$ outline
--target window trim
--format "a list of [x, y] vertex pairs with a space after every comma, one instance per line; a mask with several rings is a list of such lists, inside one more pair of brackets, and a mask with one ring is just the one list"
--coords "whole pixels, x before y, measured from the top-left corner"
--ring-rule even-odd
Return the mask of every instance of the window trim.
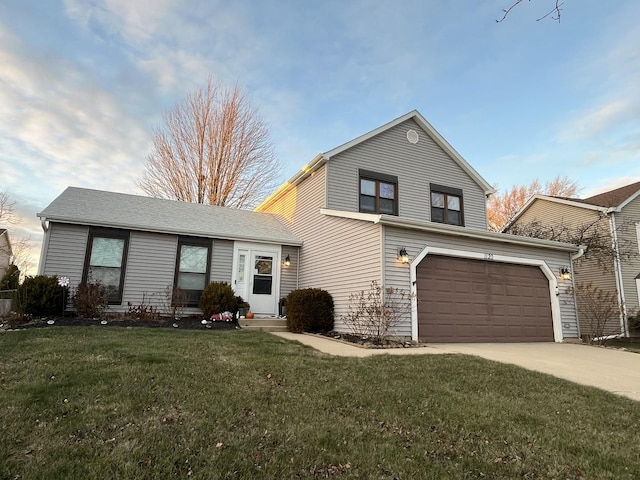
[[[398, 216], [399, 214], [399, 200], [398, 177], [391, 175], [375, 172], [363, 169], [358, 169], [358, 211], [362, 213], [383, 214]], [[368, 180], [376, 182], [375, 211], [365, 210], [362, 209], [361, 199], [362, 195], [362, 180]], [[393, 212], [392, 214], [386, 213], [380, 211], [380, 182], [385, 183], [392, 184], [394, 187]]]
[[93, 245], [94, 238], [103, 238], [120, 239], [124, 240], [124, 244], [120, 270], [120, 278], [117, 295], [108, 298], [108, 305], [121, 305], [122, 303], [127, 262], [130, 237], [130, 231], [126, 230], [108, 228], [104, 227], [90, 227], [85, 252], [85, 257], [81, 284], [86, 284], [87, 282]]
[[[431, 183], [430, 186], [429, 198], [430, 212], [430, 218], [432, 222], [456, 226], [465, 226], [464, 213], [464, 207], [463, 190], [461, 189], [445, 186]], [[444, 220], [443, 222], [438, 222], [433, 220], [433, 207], [431, 203], [431, 198], [433, 193], [439, 193], [445, 195]], [[454, 196], [459, 198], [460, 202], [460, 224], [447, 223], [448, 216], [447, 197], [449, 196]]]
[[[174, 288], [172, 294], [172, 306], [176, 306], [176, 301], [175, 294], [178, 289], [178, 279], [180, 272], [180, 267], [181, 251], [183, 246], [190, 246], [207, 247], [207, 261], [205, 277], [205, 288], [210, 283], [211, 273], [211, 267], [213, 244], [212, 239], [197, 237], [179, 237], [177, 242], [175, 268], [174, 271]], [[199, 308], [200, 298], [202, 291], [194, 290], [181, 289], [182, 291], [187, 293], [189, 300], [179, 306], [190, 307], [194, 307]], [[192, 292], [200, 292], [200, 296], [195, 299], [191, 299]]]

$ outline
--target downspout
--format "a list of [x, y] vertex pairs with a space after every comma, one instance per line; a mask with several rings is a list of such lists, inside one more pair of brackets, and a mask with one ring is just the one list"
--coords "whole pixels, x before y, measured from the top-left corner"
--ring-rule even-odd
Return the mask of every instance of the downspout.
[[579, 245], [578, 248], [578, 252], [570, 256], [571, 279], [572, 286], [574, 306], [575, 306], [575, 313], [576, 317], [578, 334], [578, 338], [581, 338], [581, 334], [579, 312], [576, 294], [575, 281], [574, 266], [574, 262], [585, 254], [586, 248], [585, 246]]
[[46, 253], [48, 250], [49, 238], [50, 234], [49, 232], [50, 226], [47, 221], [45, 217], [41, 217], [41, 226], [44, 233], [42, 242], [38, 268], [38, 275], [44, 275], [46, 257]]
[[618, 299], [620, 311], [620, 325], [623, 336], [628, 338], [629, 334], [627, 320], [627, 312], [626, 305], [624, 301], [624, 291], [619, 252], [617, 234], [617, 230], [614, 211], [610, 210], [610, 225], [612, 233], [612, 240], [615, 253], [614, 260], [614, 269], [616, 284], [618, 292]]

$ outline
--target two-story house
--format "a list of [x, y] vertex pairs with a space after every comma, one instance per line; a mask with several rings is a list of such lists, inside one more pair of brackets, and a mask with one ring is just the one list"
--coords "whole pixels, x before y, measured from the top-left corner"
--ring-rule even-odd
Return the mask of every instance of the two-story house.
[[589, 302], [577, 295], [581, 334], [590, 336], [629, 335], [628, 317], [639, 314], [640, 308], [640, 182], [631, 184], [584, 199], [562, 198], [543, 195], [536, 195], [529, 199], [504, 230], [526, 231], [528, 225], [540, 225], [559, 233], [584, 231], [584, 235], [594, 237], [605, 252], [589, 251], [574, 264], [574, 277], [578, 290], [587, 285], [595, 286], [594, 292], [606, 292], [618, 302], [617, 313], [612, 312], [612, 318], [594, 318], [590, 313]]
[[494, 190], [417, 111], [413, 111], [315, 158], [252, 212], [74, 188], [69, 188], [39, 215], [46, 229], [39, 273], [69, 276], [75, 284], [97, 278], [112, 285], [113, 310], [123, 309], [127, 302], [170, 284], [188, 287], [195, 293], [211, 280], [229, 281], [258, 315], [277, 315], [278, 300], [294, 288], [324, 288], [334, 297], [337, 329], [346, 330], [340, 316], [348, 311], [350, 295], [369, 288], [372, 281], [416, 294], [411, 314], [397, 327], [396, 334], [427, 342], [489, 342], [556, 341], [578, 337], [578, 327], [570, 280], [561, 275], [581, 253], [580, 247], [563, 243], [497, 233], [487, 231], [486, 198]]

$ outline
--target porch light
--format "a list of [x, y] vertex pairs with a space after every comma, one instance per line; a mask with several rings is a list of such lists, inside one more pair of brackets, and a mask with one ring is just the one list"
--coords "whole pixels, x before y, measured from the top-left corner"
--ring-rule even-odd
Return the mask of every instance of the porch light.
[[571, 280], [572, 276], [569, 267], [565, 266], [562, 266], [560, 270], [560, 275], [561, 279], [566, 280]]
[[398, 252], [398, 259], [401, 263], [406, 264], [410, 263], [410, 258], [405, 247], [401, 247]]
[[283, 264], [285, 267], [289, 267], [291, 264], [291, 260], [289, 255], [287, 255], [284, 260]]

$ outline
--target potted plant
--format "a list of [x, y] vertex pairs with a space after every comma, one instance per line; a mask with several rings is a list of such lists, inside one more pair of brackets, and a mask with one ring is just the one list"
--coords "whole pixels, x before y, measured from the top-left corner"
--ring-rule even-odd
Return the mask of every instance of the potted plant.
[[250, 306], [249, 303], [244, 300], [241, 296], [236, 296], [237, 305], [238, 311], [238, 316], [241, 317], [245, 317], [250, 310]]

